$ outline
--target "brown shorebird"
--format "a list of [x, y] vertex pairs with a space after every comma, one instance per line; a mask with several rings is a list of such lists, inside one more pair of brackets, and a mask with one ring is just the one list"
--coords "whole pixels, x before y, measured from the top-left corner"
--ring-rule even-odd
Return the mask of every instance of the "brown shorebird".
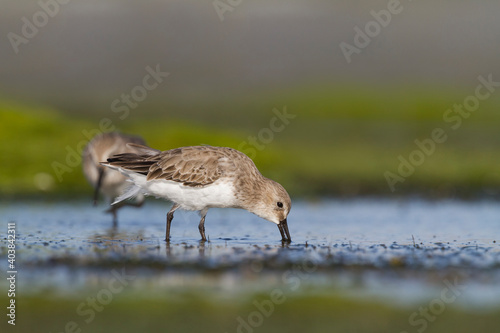
[[[130, 185], [126, 177], [118, 172], [103, 167], [100, 162], [114, 155], [121, 153], [133, 153], [138, 151], [135, 148], [126, 146], [128, 143], [145, 144], [145, 142], [141, 137], [134, 136], [114, 132], [97, 135], [86, 146], [83, 153], [83, 171], [88, 181], [94, 188], [94, 207], [97, 203], [100, 191], [111, 203]], [[112, 205], [108, 211], [113, 215], [113, 225], [117, 227], [117, 210], [126, 205], [138, 207], [142, 206], [145, 197], [139, 195], [136, 202], [129, 202]]]
[[263, 176], [249, 157], [235, 149], [222, 147], [202, 146], [183, 147], [162, 152], [148, 147], [135, 144], [127, 144], [140, 152], [134, 153], [124, 153], [113, 156], [102, 164], [118, 171], [130, 178], [133, 184], [128, 190], [115, 200], [114, 204], [118, 204], [124, 200], [141, 194], [165, 198], [175, 203], [167, 214], [166, 231], [166, 242], [170, 240], [170, 228], [174, 213], [178, 208], [200, 212], [201, 218], [199, 229], [202, 241], [206, 241], [204, 224], [206, 215], [209, 208], [241, 208], [278, 225], [283, 242], [292, 242], [288, 228], [287, 217], [291, 208], [291, 200], [286, 190], [278, 183]]

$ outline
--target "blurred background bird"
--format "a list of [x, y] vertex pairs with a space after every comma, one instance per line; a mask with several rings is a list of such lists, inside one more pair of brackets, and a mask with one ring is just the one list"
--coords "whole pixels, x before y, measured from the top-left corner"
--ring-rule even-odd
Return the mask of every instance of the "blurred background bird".
[[[88, 182], [95, 188], [93, 202], [95, 207], [98, 201], [99, 193], [102, 193], [111, 204], [116, 197], [120, 196], [125, 189], [130, 185], [125, 176], [116, 171], [105, 168], [100, 163], [106, 160], [113, 155], [121, 153], [137, 153], [136, 149], [127, 145], [129, 143], [145, 145], [146, 144], [142, 137], [123, 134], [116, 132], [110, 132], [97, 135], [88, 143], [83, 152], [83, 171]], [[117, 210], [124, 206], [142, 207], [144, 200], [144, 196], [140, 193], [134, 202], [123, 202], [111, 206], [106, 212], [113, 214], [113, 226], [116, 227], [118, 222], [117, 215]]]

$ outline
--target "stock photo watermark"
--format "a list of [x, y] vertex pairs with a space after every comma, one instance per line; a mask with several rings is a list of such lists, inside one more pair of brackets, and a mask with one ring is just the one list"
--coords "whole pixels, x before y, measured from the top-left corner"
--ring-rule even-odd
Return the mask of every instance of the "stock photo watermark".
[[148, 66], [145, 69], [148, 74], [143, 77], [142, 85], [137, 85], [131, 89], [130, 94], [122, 93], [120, 97], [112, 101], [111, 106], [111, 111], [114, 113], [120, 114], [119, 119], [122, 120], [126, 119], [130, 114], [130, 110], [138, 107], [139, 103], [145, 100], [150, 92], [156, 89], [170, 73], [161, 71], [158, 63], [154, 69]]
[[227, 13], [233, 12], [235, 8], [239, 6], [244, 1], [242, 0], [213, 0], [212, 4], [221, 22], [223, 22], [225, 18], [224, 15]]
[[16, 285], [17, 277], [16, 254], [16, 222], [9, 222], [7, 225], [7, 266], [8, 268], [6, 273], [7, 277], [8, 285], [8, 289], [7, 294], [9, 301], [7, 308], [7, 320], [8, 324], [16, 326]]
[[[163, 72], [160, 68], [160, 64], [156, 64], [155, 69], [148, 65], [145, 69], [147, 74], [143, 77], [141, 84], [133, 87], [129, 93], [122, 93], [119, 98], [114, 99], [111, 103], [110, 108], [112, 113], [116, 114], [120, 120], [124, 120], [130, 116], [130, 111], [138, 107], [139, 104], [147, 98], [148, 93], [159, 87], [170, 74], [167, 72]], [[82, 161], [82, 153], [86, 145], [91, 139], [97, 135], [114, 131], [116, 127], [112, 119], [105, 117], [100, 120], [97, 127], [89, 130], [85, 129], [81, 132], [84, 138], [75, 146], [67, 145], [65, 148], [66, 154], [64, 162], [55, 161], [50, 164], [58, 181], [62, 183], [64, 174], [73, 172], [74, 168], [80, 166]]]
[[404, 182], [416, 172], [416, 168], [424, 164], [427, 159], [435, 153], [439, 144], [445, 143], [448, 139], [451, 132], [459, 129], [462, 125], [465, 119], [467, 119], [476, 111], [480, 108], [481, 102], [486, 100], [492, 96], [500, 86], [500, 82], [494, 81], [492, 73], [488, 75], [478, 77], [479, 84], [475, 88], [474, 93], [464, 98], [461, 104], [453, 104], [453, 107], [448, 109], [443, 113], [442, 120], [449, 128], [437, 127], [432, 130], [427, 138], [413, 140], [416, 148], [406, 156], [400, 155], [397, 157], [399, 164], [396, 171], [385, 171], [384, 176], [391, 191], [396, 192], [396, 185]]
[[387, 28], [391, 22], [394, 16], [400, 14], [404, 8], [400, 0], [389, 0], [387, 3], [386, 9], [377, 10], [371, 10], [370, 15], [374, 18], [365, 24], [363, 29], [358, 26], [353, 27], [355, 34], [353, 38], [352, 44], [342, 41], [339, 46], [348, 64], [352, 63], [352, 56], [355, 54], [360, 54], [362, 50], [369, 46], [373, 39], [380, 35], [384, 28]]
[[[236, 318], [237, 325], [236, 330], [237, 333], [252, 333], [264, 324], [266, 319], [270, 317], [275, 311], [278, 306], [283, 304], [287, 301], [286, 293], [289, 292], [297, 291], [301, 285], [303, 281], [308, 279], [311, 273], [315, 272], [317, 269], [317, 264], [310, 260], [305, 260], [300, 264], [294, 265], [293, 268], [289, 269], [280, 276], [285, 287], [275, 288], [269, 292], [268, 297], [259, 300], [255, 300], [251, 303], [255, 309], [247, 314]], [[262, 270], [262, 265], [259, 263], [252, 263], [250, 267], [256, 273], [260, 273]]]
[[264, 127], [258, 132], [256, 136], [248, 136], [246, 141], [245, 139], [241, 144], [236, 148], [245, 154], [252, 159], [256, 157], [258, 151], [262, 151], [267, 147], [265, 146], [269, 144], [275, 139], [275, 134], [283, 131], [290, 124], [291, 120], [295, 119], [297, 115], [288, 113], [286, 105], [281, 111], [276, 108], [271, 111], [275, 115], [270, 119], [268, 127]]
[[[446, 310], [447, 306], [455, 302], [462, 294], [466, 286], [458, 284], [458, 280], [456, 277], [452, 283], [447, 279], [442, 282], [445, 286], [441, 291], [439, 296], [433, 299], [425, 306], [419, 307], [418, 311], [411, 313], [408, 319], [408, 323], [415, 329], [417, 333], [422, 333], [426, 331], [430, 324], [435, 322], [440, 315]], [[402, 331], [399, 333], [411, 333], [407, 331]]]
[[68, 4], [72, 0], [39, 0], [37, 3], [40, 9], [30, 16], [24, 16], [20, 19], [22, 24], [19, 33], [11, 32], [7, 33], [7, 37], [15, 54], [20, 53], [20, 46], [27, 44], [37, 36], [41, 29], [45, 27], [49, 23], [50, 19], [55, 17], [60, 12], [61, 6]]
[[136, 276], [127, 274], [124, 267], [121, 271], [113, 270], [111, 272], [112, 278], [107, 282], [107, 287], [100, 290], [94, 296], [90, 296], [84, 301], [79, 304], [76, 309], [76, 313], [80, 318], [80, 322], [73, 320], [66, 322], [63, 329], [56, 333], [66, 333], [70, 332], [75, 333], [81, 333], [83, 324], [90, 325], [95, 319], [97, 314], [103, 311], [105, 307], [111, 303], [116, 295], [124, 291], [125, 287], [129, 286], [130, 283], [135, 280]]

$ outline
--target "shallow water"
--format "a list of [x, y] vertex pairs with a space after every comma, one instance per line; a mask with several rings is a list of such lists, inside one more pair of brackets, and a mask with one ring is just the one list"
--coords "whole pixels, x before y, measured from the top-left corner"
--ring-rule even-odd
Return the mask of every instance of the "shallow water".
[[[125, 267], [141, 278], [135, 281], [135, 288], [148, 297], [155, 297], [157, 290], [167, 288], [178, 290], [193, 288], [229, 290], [232, 294], [253, 290], [266, 290], [274, 286], [301, 281], [299, 291], [335, 292], [354, 298], [375, 298], [394, 304], [411, 304], [432, 297], [442, 289], [444, 281], [459, 279], [464, 286], [463, 304], [478, 308], [500, 306], [500, 205], [492, 201], [467, 202], [461, 201], [441, 201], [360, 199], [356, 200], [326, 200], [313, 203], [301, 201], [295, 202], [288, 220], [293, 243], [283, 246], [277, 226], [242, 210], [214, 209], [209, 211], [205, 226], [209, 242], [201, 243], [197, 226], [200, 219], [196, 213], [177, 211], [172, 224], [172, 239], [169, 246], [164, 242], [165, 216], [170, 204], [159, 201], [149, 201], [142, 209], [126, 208], [119, 211], [119, 228], [111, 228], [111, 216], [103, 213], [106, 207], [93, 207], [87, 202], [49, 203], [19, 202], [0, 205], [0, 215], [2, 223], [1, 238], [5, 239], [7, 222], [16, 222], [19, 282], [24, 292], [34, 294], [47, 290], [65, 296], [98, 286], [100, 280], [113, 269]], [[0, 269], [7, 272], [6, 247], [1, 247]]]

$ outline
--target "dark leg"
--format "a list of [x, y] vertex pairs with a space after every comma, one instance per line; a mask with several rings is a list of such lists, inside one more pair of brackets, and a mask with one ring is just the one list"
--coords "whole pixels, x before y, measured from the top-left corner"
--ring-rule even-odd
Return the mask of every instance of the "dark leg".
[[[118, 221], [117, 216], [117, 212], [119, 208], [126, 206], [138, 207], [142, 207], [144, 203], [144, 201], [136, 202], [123, 202], [123, 201], [113, 205], [110, 204], [110, 208], [104, 212], [109, 213], [111, 213], [113, 217], [113, 227], [117, 227]], [[115, 202], [112, 198], [111, 203]]]
[[170, 231], [171, 223], [174, 215], [175, 209], [176, 211], [179, 207], [179, 205], [175, 204], [174, 204], [170, 211], [167, 213], [166, 230], [166, 236], [165, 241], [168, 242], [169, 242], [170, 236]]
[[117, 228], [118, 224], [117, 213], [117, 209], [113, 209], [112, 211], [113, 219], [113, 228]]
[[118, 209], [123, 205], [118, 204], [116, 205], [111, 205], [111, 204], [114, 200], [112, 199], [110, 203], [110, 208], [105, 212], [108, 212], [112, 214], [113, 218], [113, 228], [117, 228], [118, 222], [117, 213]]
[[98, 198], [99, 196], [99, 192], [105, 175], [105, 171], [104, 168], [99, 168], [98, 173], [98, 180], [94, 191], [93, 204], [95, 207], [97, 204]]
[[202, 217], [199, 224], [199, 231], [202, 239], [200, 240], [205, 241], [207, 241], [207, 239], [205, 235], [205, 230], [204, 226], [206, 214], [206, 211], [202, 211]]

